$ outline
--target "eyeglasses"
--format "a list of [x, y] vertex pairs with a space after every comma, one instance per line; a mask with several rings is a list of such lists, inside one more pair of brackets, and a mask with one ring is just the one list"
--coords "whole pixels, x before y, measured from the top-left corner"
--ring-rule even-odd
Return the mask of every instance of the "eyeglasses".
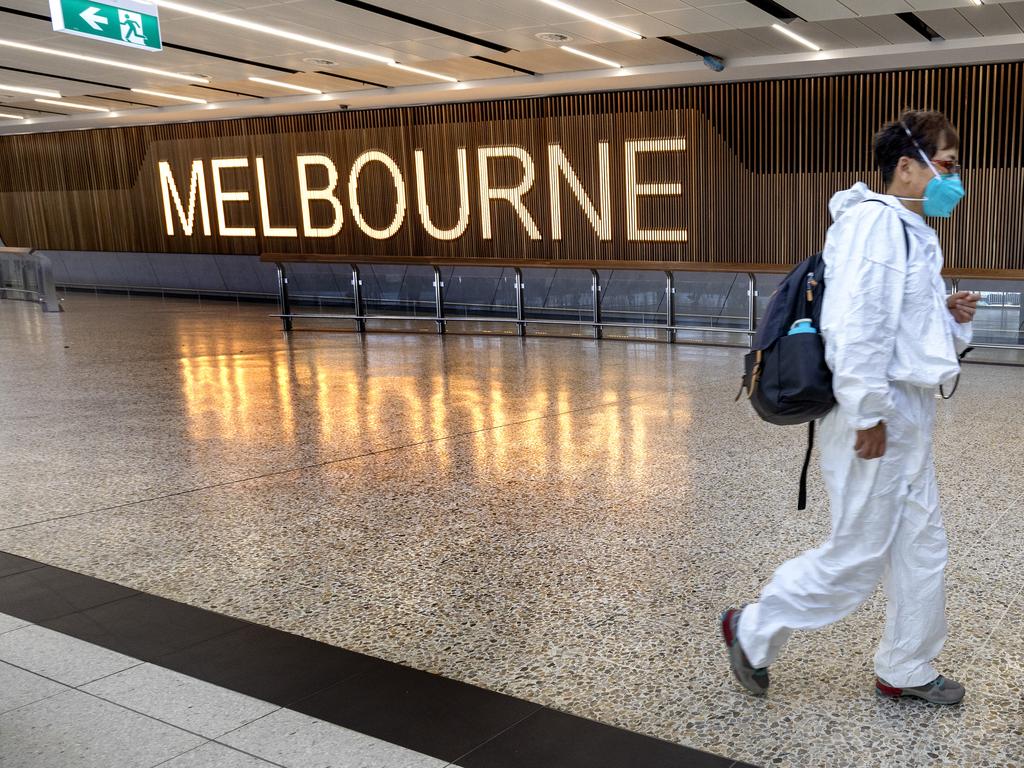
[[948, 175], [952, 174], [959, 175], [962, 169], [960, 164], [958, 162], [951, 160], [946, 160], [932, 159], [931, 163]]

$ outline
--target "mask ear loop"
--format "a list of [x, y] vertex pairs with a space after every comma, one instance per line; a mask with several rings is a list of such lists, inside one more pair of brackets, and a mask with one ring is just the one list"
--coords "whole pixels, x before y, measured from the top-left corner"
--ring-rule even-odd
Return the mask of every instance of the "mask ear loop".
[[[903, 129], [913, 144], [921, 158], [937, 178], [941, 179], [942, 176], [928, 157], [920, 145], [907, 125], [901, 119], [900, 124]], [[908, 197], [897, 197], [897, 199], [909, 201], [928, 201], [927, 197], [916, 198]]]
[[907, 126], [902, 120], [900, 123], [909, 138], [924, 162], [929, 168], [935, 176], [941, 179], [942, 176], [924, 151]]

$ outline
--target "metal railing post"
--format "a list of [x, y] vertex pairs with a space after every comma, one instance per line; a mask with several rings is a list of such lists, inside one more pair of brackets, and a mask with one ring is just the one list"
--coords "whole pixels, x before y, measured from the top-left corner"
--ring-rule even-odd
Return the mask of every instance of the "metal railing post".
[[291, 332], [293, 327], [292, 316], [289, 292], [288, 279], [285, 267], [282, 262], [276, 262], [278, 281], [279, 307], [282, 315], [282, 323], [284, 332]]
[[435, 315], [438, 334], [444, 334], [446, 329], [445, 325], [444, 296], [443, 290], [444, 286], [441, 270], [438, 266], [433, 266], [434, 278], [435, 300]]
[[602, 339], [601, 310], [601, 289], [599, 273], [596, 269], [591, 269], [592, 281], [593, 303], [593, 317], [594, 339]]
[[677, 334], [674, 328], [675, 304], [674, 295], [675, 297], [674, 273], [666, 270], [666, 325], [668, 329], [668, 339], [669, 343], [675, 343]]
[[515, 280], [516, 311], [517, 327], [517, 332], [519, 336], [525, 336], [526, 331], [525, 314], [525, 286], [523, 280], [522, 272], [520, 268], [514, 268]]
[[756, 330], [757, 324], [757, 309], [756, 305], [757, 291], [756, 275], [753, 273], [748, 273], [748, 329], [751, 333], [750, 340], [752, 344], [753, 338], [753, 334]]
[[33, 252], [36, 262], [36, 270], [35, 279], [40, 305], [44, 312], [63, 312], [63, 307], [57, 294], [53, 278], [52, 262], [44, 253]]
[[351, 264], [352, 276], [352, 282], [354, 302], [354, 313], [356, 316], [356, 328], [359, 333], [365, 333], [366, 329], [365, 316], [365, 310], [362, 292], [362, 283], [358, 266], [359, 265]]

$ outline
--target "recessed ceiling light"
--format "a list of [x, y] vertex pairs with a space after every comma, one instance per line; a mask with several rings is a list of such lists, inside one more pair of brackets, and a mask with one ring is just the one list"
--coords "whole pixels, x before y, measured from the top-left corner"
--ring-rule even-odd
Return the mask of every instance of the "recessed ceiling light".
[[817, 51], [821, 51], [821, 47], [797, 34], [781, 24], [772, 24], [773, 28], [812, 50]]
[[111, 111], [110, 109], [88, 105], [80, 104], [63, 100], [54, 100], [38, 98], [34, 101], [46, 104], [89, 111], [107, 113]]
[[40, 96], [54, 98], [61, 98], [61, 94], [56, 91], [45, 89], [40, 89], [17, 86], [0, 84], [0, 90], [36, 96]]
[[542, 32], [534, 35], [535, 38], [544, 42], [560, 44], [570, 42], [574, 39], [570, 35], [556, 32]]
[[322, 94], [322, 91], [316, 89], [284, 82], [275, 80], [256, 77], [247, 78], [251, 81], [263, 84], [316, 95]]
[[456, 83], [460, 82], [456, 78], [427, 70], [398, 63], [399, 62], [391, 62], [389, 66], [399, 69], [452, 83]]
[[208, 79], [195, 76], [171, 72], [159, 69], [125, 63], [121, 61], [85, 55], [8, 40], [0, 38], [0, 46], [8, 47], [38, 53], [130, 70], [144, 72], [155, 75], [169, 78], [201, 83], [209, 83]]
[[163, 98], [199, 104], [207, 104], [208, 102], [204, 99], [174, 94], [158, 91], [136, 88], [132, 88], [131, 92]]
[[614, 68], [622, 68], [622, 65], [614, 61], [597, 56], [572, 47], [562, 45], [561, 49], [576, 55], [605, 65]]
[[24, 116], [20, 115], [4, 113], [0, 113], [0, 119], [13, 119], [22, 120], [26, 119]]
[[563, 2], [560, 0], [539, 0], [546, 4], [582, 18], [604, 27], [618, 32], [634, 39], [643, 39], [643, 36], [635, 31], [589, 12]]

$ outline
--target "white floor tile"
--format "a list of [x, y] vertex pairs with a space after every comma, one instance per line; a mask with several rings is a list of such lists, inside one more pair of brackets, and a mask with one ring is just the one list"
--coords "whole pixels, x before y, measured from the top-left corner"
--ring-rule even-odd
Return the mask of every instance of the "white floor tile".
[[1, 768], [149, 768], [202, 744], [203, 739], [78, 691], [70, 690], [0, 716], [0, 731], [3, 735], [0, 762]]
[[211, 742], [159, 765], [157, 768], [272, 768], [273, 764], [259, 759], [222, 745]]
[[0, 662], [0, 714], [19, 708], [54, 695], [69, 688], [53, 681], [2, 662]]
[[448, 764], [443, 761], [328, 723], [288, 710], [281, 710], [222, 737], [220, 741], [289, 768], [367, 768], [380, 766], [390, 768], [439, 768]]
[[138, 660], [35, 625], [31, 625], [0, 635], [0, 661], [5, 661], [70, 686], [75, 687], [140, 664]]
[[0, 612], [0, 635], [28, 625], [30, 623], [14, 617]]
[[272, 712], [279, 707], [166, 669], [147, 664], [143, 664], [83, 686], [82, 690], [163, 721], [210, 738], [215, 738]]

